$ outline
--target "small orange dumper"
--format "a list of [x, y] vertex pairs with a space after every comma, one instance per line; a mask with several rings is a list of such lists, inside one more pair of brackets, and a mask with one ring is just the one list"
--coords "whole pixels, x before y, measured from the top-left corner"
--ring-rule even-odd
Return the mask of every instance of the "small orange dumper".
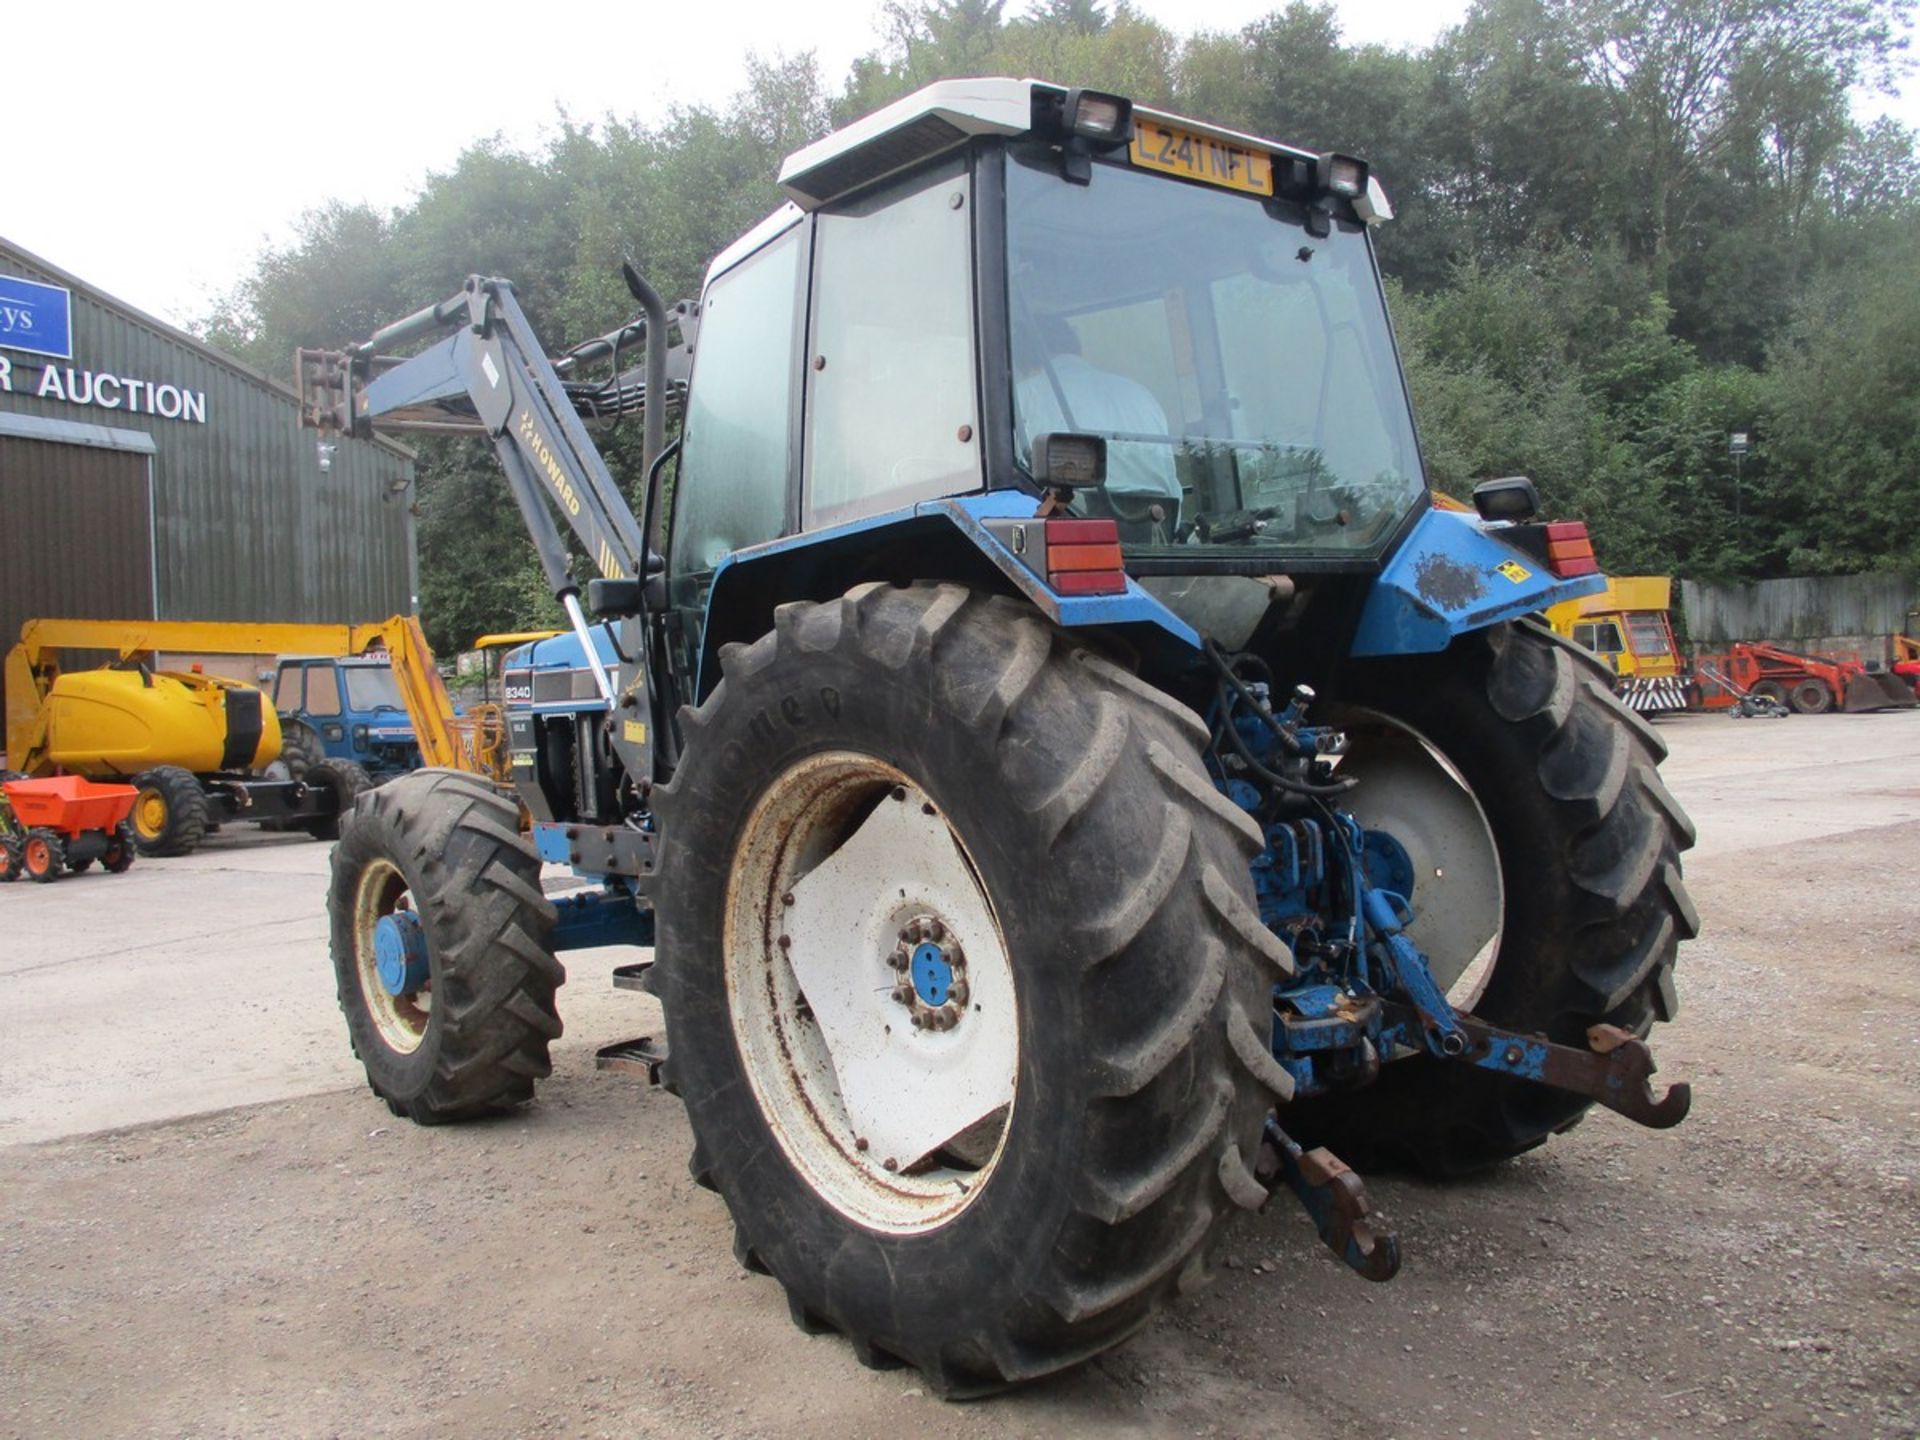
[[129, 868], [135, 856], [128, 819], [139, 792], [131, 785], [96, 783], [70, 775], [33, 780], [13, 778], [0, 785], [0, 881], [10, 881], [22, 875], [44, 884], [58, 878], [63, 870], [79, 873], [98, 860], [107, 872], [118, 874]]

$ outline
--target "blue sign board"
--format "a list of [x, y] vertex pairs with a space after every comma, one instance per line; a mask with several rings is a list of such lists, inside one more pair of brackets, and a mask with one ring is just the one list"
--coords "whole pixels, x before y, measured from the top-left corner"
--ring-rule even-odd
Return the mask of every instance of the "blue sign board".
[[72, 359], [71, 305], [69, 292], [63, 288], [0, 274], [0, 347], [62, 359]]

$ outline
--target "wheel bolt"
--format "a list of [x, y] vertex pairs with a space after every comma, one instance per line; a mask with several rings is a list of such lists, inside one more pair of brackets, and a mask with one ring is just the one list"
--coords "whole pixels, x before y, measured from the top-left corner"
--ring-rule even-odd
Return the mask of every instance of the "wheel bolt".
[[783, 950], [791, 948], [791, 940], [790, 936], [783, 934], [778, 937], [777, 942], [778, 946]]
[[860, 1152], [866, 1152], [869, 1147], [869, 1141], [864, 1137], [855, 1137], [855, 1144], [856, 1150]]

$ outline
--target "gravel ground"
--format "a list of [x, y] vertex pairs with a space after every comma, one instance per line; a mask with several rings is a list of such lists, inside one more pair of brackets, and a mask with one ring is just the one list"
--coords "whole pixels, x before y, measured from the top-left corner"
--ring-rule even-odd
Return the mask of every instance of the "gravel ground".
[[[1399, 1235], [1407, 1262], [1392, 1285], [1368, 1286], [1330, 1260], [1289, 1202], [1233, 1231], [1218, 1281], [1125, 1346], [1074, 1374], [992, 1401], [954, 1407], [929, 1398], [912, 1372], [865, 1372], [840, 1340], [793, 1330], [777, 1286], [736, 1270], [723, 1206], [686, 1179], [687, 1129], [676, 1100], [591, 1068], [592, 1046], [659, 1023], [651, 1000], [621, 995], [609, 1006], [585, 969], [561, 998], [572, 1027], [538, 1104], [490, 1123], [424, 1131], [394, 1120], [361, 1088], [320, 1093], [0, 1150], [0, 1435], [776, 1436], [1229, 1435], [1920, 1436], [1920, 963], [1910, 901], [1920, 818], [1920, 714], [1739, 724], [1712, 717], [1677, 723], [1670, 783], [1704, 823], [1689, 881], [1709, 928], [1682, 961], [1683, 1016], [1656, 1037], [1663, 1077], [1695, 1083], [1694, 1115], [1677, 1131], [1647, 1133], [1604, 1111], [1547, 1147], [1465, 1185], [1370, 1176], [1375, 1205]], [[21, 907], [0, 979], [61, 938]], [[221, 1071], [222, 1030], [174, 1037], [194, 1068]], [[100, 1016], [101, 1047], [141, 1013], [129, 998]], [[17, 1107], [21, 1132], [44, 1126], [49, 1101]], [[300, 877], [290, 905], [314, 904], [312, 877]]]

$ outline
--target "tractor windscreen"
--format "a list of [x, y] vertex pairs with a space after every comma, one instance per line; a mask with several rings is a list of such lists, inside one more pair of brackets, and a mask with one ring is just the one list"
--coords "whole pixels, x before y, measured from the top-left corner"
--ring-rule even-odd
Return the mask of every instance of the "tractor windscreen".
[[1094, 164], [1088, 185], [1063, 181], [1055, 156], [1014, 152], [1008, 163], [1009, 313], [1016, 455], [1026, 465], [1034, 436], [1063, 431], [1102, 435], [1108, 444], [1106, 485], [1075, 500], [1076, 513], [1117, 517], [1129, 554], [1177, 558], [1205, 546], [1351, 556], [1379, 549], [1425, 489], [1413, 428], [1372, 255], [1362, 228], [1335, 220], [1324, 237], [1310, 234], [1302, 208], [1108, 164]]
[[352, 665], [343, 667], [350, 709], [359, 712], [385, 710], [405, 710], [405, 705], [396, 677], [390, 667], [383, 665]]

